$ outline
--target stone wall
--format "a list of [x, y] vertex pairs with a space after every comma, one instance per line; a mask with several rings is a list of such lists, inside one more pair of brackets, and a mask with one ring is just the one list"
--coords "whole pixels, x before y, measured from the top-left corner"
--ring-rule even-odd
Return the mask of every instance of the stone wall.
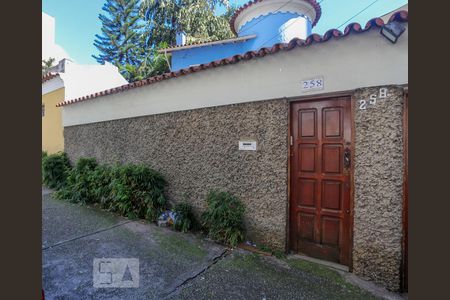
[[[216, 107], [109, 121], [68, 127], [64, 129], [66, 151], [72, 161], [76, 161], [79, 157], [96, 157], [100, 163], [144, 163], [160, 171], [166, 178], [168, 182], [167, 194], [170, 201], [175, 203], [186, 198], [193, 204], [197, 214], [206, 208], [205, 195], [211, 189], [221, 189], [230, 191], [244, 202], [246, 209], [245, 223], [249, 239], [284, 249], [286, 236], [287, 204], [287, 166], [288, 146], [287, 142], [288, 122], [288, 104], [286, 100], [265, 101]], [[253, 139], [257, 141], [257, 151], [238, 151], [238, 143], [239, 139]]]
[[[402, 233], [403, 169], [403, 126], [402, 122], [403, 106], [403, 88], [386, 86], [388, 95], [385, 99], [379, 97], [381, 87], [369, 88], [356, 90], [354, 95], [355, 127], [355, 149], [354, 200], [353, 267], [356, 274], [382, 284], [391, 290], [398, 290], [400, 283], [401, 245]], [[371, 94], [377, 94], [376, 104], [367, 103], [367, 109], [360, 109], [360, 100], [364, 99], [368, 102]]]
[[[208, 190], [216, 188], [230, 191], [241, 199], [246, 207], [245, 223], [249, 239], [285, 250], [288, 199], [287, 186], [288, 145], [287, 140], [289, 103], [285, 100], [272, 100], [183, 111], [66, 127], [64, 131], [66, 151], [73, 162], [80, 157], [96, 157], [100, 163], [144, 163], [158, 170], [168, 179], [167, 195], [172, 204], [186, 199], [194, 205], [197, 215], [206, 208], [205, 197]], [[399, 290], [400, 276], [402, 226], [403, 170], [403, 88], [387, 86], [387, 98], [379, 98], [380, 87], [359, 89], [355, 91], [352, 103], [355, 113], [354, 135], [355, 139], [354, 190], [353, 267], [356, 274], [379, 283], [392, 290]], [[257, 141], [257, 151], [238, 151], [238, 140], [253, 139]], [[370, 94], [378, 94], [375, 104], [369, 104]], [[361, 99], [367, 100], [367, 109], [359, 109]]]

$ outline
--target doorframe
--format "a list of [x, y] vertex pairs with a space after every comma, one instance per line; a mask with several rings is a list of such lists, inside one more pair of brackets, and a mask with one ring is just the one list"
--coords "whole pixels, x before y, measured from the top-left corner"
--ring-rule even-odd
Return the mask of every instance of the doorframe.
[[297, 97], [284, 98], [288, 103], [288, 129], [287, 133], [288, 153], [287, 152], [288, 162], [287, 168], [288, 176], [287, 193], [288, 197], [287, 202], [286, 242], [286, 252], [290, 252], [290, 234], [291, 236], [290, 227], [291, 216], [290, 212], [291, 192], [291, 147], [290, 143], [291, 129], [291, 117], [292, 111], [291, 107], [293, 102], [312, 102], [325, 101], [331, 98], [344, 97], [348, 97], [350, 102], [351, 141], [350, 147], [351, 151], [350, 188], [350, 200], [349, 233], [349, 251], [350, 255], [348, 268], [351, 273], [353, 270], [353, 237], [354, 215], [354, 185], [355, 137], [355, 114], [354, 105], [355, 99], [353, 90], [348, 91], [344, 91]]

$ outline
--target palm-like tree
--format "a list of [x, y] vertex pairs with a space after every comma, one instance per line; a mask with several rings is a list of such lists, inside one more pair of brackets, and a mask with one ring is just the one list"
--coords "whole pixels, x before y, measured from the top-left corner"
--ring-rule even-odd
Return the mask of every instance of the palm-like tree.
[[46, 60], [42, 60], [42, 74], [44, 74], [48, 73], [49, 69], [54, 65], [55, 59], [50, 57]]

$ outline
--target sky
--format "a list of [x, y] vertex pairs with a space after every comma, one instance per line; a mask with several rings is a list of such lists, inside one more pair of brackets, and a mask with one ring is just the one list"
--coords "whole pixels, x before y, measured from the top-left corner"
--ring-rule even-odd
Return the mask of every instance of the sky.
[[[91, 55], [95, 55], [99, 53], [93, 44], [96, 34], [100, 34], [101, 23], [97, 16], [104, 11], [101, 10], [105, 0], [42, 0], [42, 11], [54, 17], [56, 21], [56, 43], [62, 46], [75, 61], [80, 64], [97, 64]], [[322, 8], [322, 15], [318, 23], [313, 29], [313, 33], [324, 34], [328, 29], [337, 28], [352, 17], [350, 21], [339, 28], [342, 31], [348, 23], [356, 22], [365, 25], [369, 19], [380, 16], [393, 10], [407, 3], [407, 0], [318, 0]], [[230, 0], [230, 3], [239, 6], [248, 2], [248, 0]], [[362, 10], [364, 11], [356, 17], [352, 18]], [[372, 5], [365, 10], [364, 9], [370, 5]]]

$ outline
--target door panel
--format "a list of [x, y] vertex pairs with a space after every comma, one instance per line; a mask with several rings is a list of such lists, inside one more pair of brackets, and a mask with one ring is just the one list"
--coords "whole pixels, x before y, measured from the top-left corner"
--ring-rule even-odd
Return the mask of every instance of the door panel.
[[350, 185], [351, 163], [344, 163], [344, 155], [349, 153], [351, 144], [351, 129], [350, 100], [348, 96], [317, 101], [304, 101], [291, 103], [291, 127], [292, 143], [290, 151], [291, 188], [290, 211], [290, 246], [293, 251], [302, 253], [311, 256], [350, 265]]
[[341, 207], [342, 184], [340, 181], [330, 180], [323, 180], [322, 183], [322, 200], [321, 204], [322, 209], [326, 209], [338, 211], [342, 208]]
[[299, 146], [300, 158], [300, 160], [299, 167], [302, 172], [315, 172], [316, 168], [316, 156], [317, 149], [316, 145], [312, 144], [303, 144]]
[[315, 180], [309, 179], [300, 179], [299, 182], [299, 189], [298, 206], [300, 206], [315, 207], [316, 197], [316, 191], [315, 193], [316, 188], [316, 184]]

